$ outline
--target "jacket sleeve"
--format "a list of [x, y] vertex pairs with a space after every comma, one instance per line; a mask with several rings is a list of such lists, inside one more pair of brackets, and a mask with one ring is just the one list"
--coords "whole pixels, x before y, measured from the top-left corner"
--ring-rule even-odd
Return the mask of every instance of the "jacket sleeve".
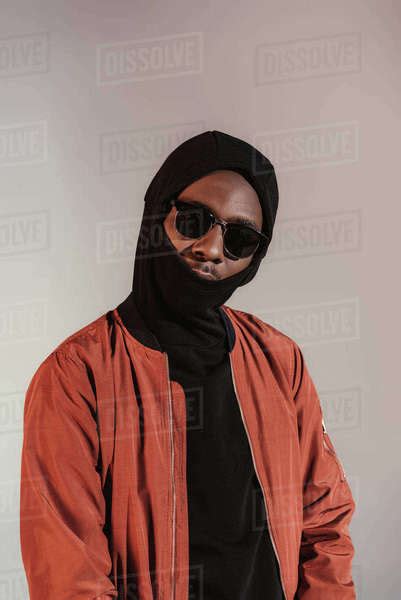
[[325, 427], [320, 400], [300, 349], [294, 342], [295, 368], [293, 385], [297, 416], [303, 479], [303, 526], [299, 562], [299, 580], [296, 598], [300, 600], [352, 600], [356, 598], [355, 586], [352, 577], [352, 561], [354, 554], [354, 549], [349, 532], [349, 524], [356, 508], [344, 469]]
[[117, 597], [118, 593], [108, 576], [112, 568], [107, 539], [103, 531], [105, 520], [105, 502], [98, 470], [99, 442], [96, 419], [96, 398], [84, 365], [80, 360], [63, 354], [56, 350], [41, 364], [32, 379], [26, 392], [24, 408], [24, 427], [21, 463], [20, 506], [20, 531], [21, 553], [30, 593], [30, 600], [56, 599], [61, 600], [90, 600]]

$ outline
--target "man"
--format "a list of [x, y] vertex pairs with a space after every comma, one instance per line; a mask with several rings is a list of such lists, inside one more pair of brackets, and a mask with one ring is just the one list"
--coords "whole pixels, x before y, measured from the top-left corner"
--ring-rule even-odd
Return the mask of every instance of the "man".
[[47, 598], [67, 599], [214, 600], [349, 600], [356, 597], [351, 568], [354, 551], [348, 528], [355, 506], [345, 473], [324, 425], [320, 401], [299, 347], [291, 338], [250, 313], [232, 309], [225, 304], [236, 288], [252, 281], [271, 240], [279, 196], [274, 169], [266, 157], [246, 142], [219, 131], [207, 131], [182, 143], [167, 158], [149, 185], [137, 246], [132, 291], [122, 303], [63, 341], [43, 362], [34, 375], [26, 393], [21, 478], [21, 549], [32, 600]]

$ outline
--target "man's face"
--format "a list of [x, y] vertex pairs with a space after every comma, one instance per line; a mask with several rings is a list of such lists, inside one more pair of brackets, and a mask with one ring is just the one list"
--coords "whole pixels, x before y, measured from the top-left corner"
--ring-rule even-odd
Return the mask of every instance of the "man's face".
[[[253, 222], [254, 226], [261, 232], [263, 220], [262, 210], [257, 193], [244, 177], [235, 171], [225, 170], [219, 170], [211, 173], [197, 180], [182, 190], [177, 198], [184, 202], [200, 202], [210, 209], [217, 218], [221, 218], [227, 221], [235, 221], [240, 218]], [[199, 269], [198, 276], [210, 279], [224, 279], [241, 271], [247, 267], [252, 260], [252, 256], [235, 260], [228, 258], [223, 252], [223, 234], [222, 227], [217, 224], [202, 237], [196, 240], [185, 238], [175, 229], [174, 222], [176, 209], [173, 205], [163, 223], [167, 235], [181, 257], [193, 268]]]

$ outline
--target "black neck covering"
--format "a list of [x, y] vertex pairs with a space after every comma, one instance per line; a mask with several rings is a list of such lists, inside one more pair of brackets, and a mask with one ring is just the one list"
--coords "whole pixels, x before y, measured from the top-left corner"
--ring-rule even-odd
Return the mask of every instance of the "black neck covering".
[[[238, 286], [244, 285], [253, 279], [266, 252], [271, 239], [278, 203], [278, 190], [274, 168], [268, 159], [255, 148], [246, 142], [230, 135], [217, 131], [206, 131], [187, 140], [180, 145], [169, 155], [153, 178], [145, 194], [145, 204], [136, 251], [132, 291], [137, 308], [146, 324], [158, 340], [163, 350], [168, 352], [183, 371], [201, 374], [223, 357], [225, 332], [218, 308], [228, 300]], [[194, 181], [214, 170], [234, 170], [244, 176], [257, 192], [263, 212], [263, 230], [269, 240], [259, 246], [247, 268], [225, 279], [207, 280], [198, 276], [178, 253], [165, 232], [162, 222], [169, 210], [168, 201]], [[185, 351], [189, 348], [199, 351], [196, 355]]]

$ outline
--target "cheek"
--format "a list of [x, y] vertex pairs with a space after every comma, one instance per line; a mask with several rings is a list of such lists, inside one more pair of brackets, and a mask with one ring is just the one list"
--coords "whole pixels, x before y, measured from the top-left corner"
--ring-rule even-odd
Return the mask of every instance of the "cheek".
[[246, 268], [251, 262], [253, 257], [249, 257], [245, 259], [241, 259], [237, 261], [229, 261], [230, 269], [230, 274], [234, 274], [239, 272]]

